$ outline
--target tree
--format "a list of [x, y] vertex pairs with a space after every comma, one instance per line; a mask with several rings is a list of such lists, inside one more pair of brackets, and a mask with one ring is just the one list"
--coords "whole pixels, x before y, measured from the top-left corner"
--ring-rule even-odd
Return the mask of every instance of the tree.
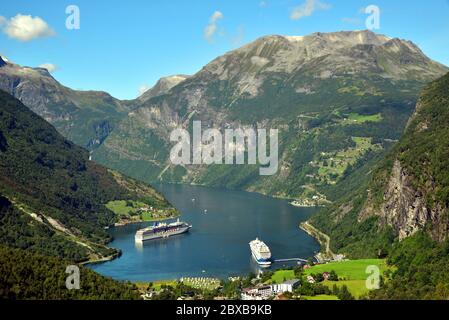
[[340, 300], [354, 300], [354, 298], [350, 292], [349, 291], [346, 285], [344, 285], [340, 288], [339, 293], [337, 296]]
[[329, 280], [332, 281], [338, 281], [338, 276], [336, 272], [334, 271], [336, 270], [331, 270], [331, 272], [329, 274]]
[[324, 277], [322, 273], [317, 273], [319, 274], [314, 274], [312, 275], [315, 280], [315, 281], [319, 283], [324, 281]]

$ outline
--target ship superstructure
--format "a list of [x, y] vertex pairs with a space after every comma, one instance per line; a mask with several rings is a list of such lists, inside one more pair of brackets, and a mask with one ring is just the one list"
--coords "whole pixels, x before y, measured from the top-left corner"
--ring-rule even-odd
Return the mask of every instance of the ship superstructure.
[[168, 237], [188, 232], [192, 226], [184, 222], [179, 221], [179, 218], [177, 221], [169, 224], [163, 223], [159, 223], [147, 228], [143, 229], [137, 231], [135, 235], [135, 241], [138, 242], [163, 238], [168, 238]]
[[255, 260], [259, 265], [264, 266], [270, 266], [271, 264], [271, 252], [268, 246], [262, 241], [257, 238], [256, 239], [252, 241], [249, 243], [252, 255]]

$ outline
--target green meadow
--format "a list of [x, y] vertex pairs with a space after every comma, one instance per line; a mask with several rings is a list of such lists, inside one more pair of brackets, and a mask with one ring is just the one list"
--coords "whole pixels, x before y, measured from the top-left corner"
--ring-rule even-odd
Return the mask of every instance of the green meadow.
[[292, 270], [277, 270], [273, 275], [271, 279], [273, 283], [277, 283], [278, 284], [283, 282], [287, 280], [293, 279], [295, 278], [294, 271]]
[[390, 268], [387, 265], [385, 260], [379, 259], [362, 259], [360, 260], [351, 260], [339, 262], [335, 262], [331, 263], [313, 266], [312, 268], [305, 270], [305, 274], [309, 275], [313, 273], [318, 273], [329, 272], [333, 270], [338, 274], [339, 280], [366, 280], [369, 275], [366, 272], [367, 267], [374, 265], [379, 267], [381, 274]]
[[339, 287], [346, 285], [351, 294], [356, 298], [358, 298], [370, 292], [366, 285], [366, 280], [372, 274], [366, 272], [369, 266], [378, 266], [381, 275], [383, 275], [385, 271], [393, 269], [385, 263], [387, 262], [382, 259], [362, 259], [360, 260], [351, 260], [340, 262], [336, 262], [313, 266], [312, 268], [305, 270], [305, 275], [308, 275], [327, 272], [334, 270], [338, 275], [339, 281], [324, 281], [323, 284], [331, 288], [335, 285]]
[[[346, 285], [351, 294], [357, 299], [368, 293], [369, 290], [366, 286], [366, 280], [372, 273], [366, 273], [368, 266], [378, 266], [381, 275], [383, 275], [385, 271], [393, 269], [385, 263], [387, 261], [380, 259], [362, 259], [360, 260], [351, 260], [339, 262], [334, 262], [326, 264], [312, 266], [311, 268], [304, 271], [305, 276], [327, 272], [334, 271], [338, 274], [339, 281], [325, 281], [321, 283], [331, 289], [335, 284], [339, 287]], [[273, 275], [271, 279], [272, 283], [280, 283], [295, 278], [294, 271], [292, 270], [278, 270]], [[336, 296], [319, 295], [312, 297], [304, 297], [308, 300], [335, 300]]]

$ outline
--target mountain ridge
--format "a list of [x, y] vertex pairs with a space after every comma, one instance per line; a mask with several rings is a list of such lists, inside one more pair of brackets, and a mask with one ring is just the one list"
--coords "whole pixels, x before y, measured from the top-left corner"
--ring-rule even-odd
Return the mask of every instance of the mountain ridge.
[[[344, 171], [352, 166], [361, 166], [377, 153], [383, 152], [392, 145], [388, 142], [399, 138], [416, 101], [419, 90], [428, 82], [445, 73], [448, 68], [429, 59], [411, 42], [390, 38], [367, 31], [325, 34], [319, 33], [302, 37], [266, 36], [214, 59], [195, 74], [172, 88], [167, 94], [154, 97], [135, 107], [118, 125], [115, 130], [93, 154], [94, 159], [106, 165], [148, 181], [160, 179], [172, 182], [191, 183], [255, 191], [278, 197], [306, 199], [331, 197], [337, 188], [329, 184], [340, 182]], [[281, 128], [280, 169], [278, 177], [259, 178], [255, 167], [235, 168], [223, 166], [200, 167], [171, 165], [167, 160], [171, 144], [168, 139], [172, 130], [180, 127], [189, 128], [191, 120], [202, 120], [203, 126], [222, 129], [232, 127], [277, 127]], [[319, 156], [326, 153], [328, 163], [333, 153], [346, 158], [342, 168], [326, 170], [329, 174], [323, 177], [323, 162]], [[316, 149], [300, 155], [298, 149]], [[345, 156], [355, 152], [359, 153], [353, 159]], [[347, 120], [351, 117], [363, 120]], [[319, 142], [311, 146], [313, 139]]]
[[33, 68], [19, 65], [9, 62], [5, 62], [0, 67], [0, 89], [5, 91], [17, 98], [33, 111], [55, 126], [58, 130], [71, 140], [80, 145], [91, 148], [102, 143], [115, 123], [128, 111], [127, 104], [116, 99], [106, 92], [96, 91], [81, 91], [73, 90], [61, 84], [44, 68]]

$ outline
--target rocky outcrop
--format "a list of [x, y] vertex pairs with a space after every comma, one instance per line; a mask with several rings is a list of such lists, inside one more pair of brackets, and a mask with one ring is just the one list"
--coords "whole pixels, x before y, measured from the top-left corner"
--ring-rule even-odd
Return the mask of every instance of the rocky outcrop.
[[380, 225], [392, 227], [400, 240], [408, 237], [421, 230], [425, 230], [437, 241], [442, 241], [448, 238], [449, 232], [449, 219], [448, 196], [447, 191], [449, 182], [446, 178], [448, 173], [447, 142], [448, 131], [447, 124], [449, 117], [449, 100], [448, 96], [449, 80], [449, 73], [440, 79], [431, 83], [423, 92], [416, 106], [416, 110], [408, 122], [407, 128], [399, 143], [390, 155], [389, 159], [393, 159], [391, 165], [384, 165], [390, 161], [381, 164], [382, 169], [374, 177], [374, 181], [385, 181], [385, 183], [372, 183], [372, 187], [383, 193], [383, 200], [376, 204], [370, 191], [368, 195], [368, 199], [359, 214], [359, 222], [371, 216], [379, 216]]
[[102, 144], [109, 135], [112, 129], [110, 125], [109, 121], [101, 121], [98, 123], [93, 125], [95, 133], [95, 137], [90, 140], [87, 145], [88, 150], [89, 149], [94, 149], [98, 146]]
[[438, 241], [445, 239], [448, 233], [447, 216], [446, 218], [447, 209], [441, 207], [441, 205], [437, 205], [433, 208], [429, 206], [426, 199], [426, 195], [421, 191], [416, 190], [413, 186], [413, 176], [403, 169], [399, 160], [396, 160], [391, 171], [391, 175], [384, 194], [384, 201], [378, 210], [368, 206], [361, 211], [361, 216], [367, 217], [371, 214], [379, 215], [381, 226], [391, 226], [396, 232], [400, 240], [401, 240], [414, 234], [418, 231], [424, 229], [428, 226], [433, 238]]

